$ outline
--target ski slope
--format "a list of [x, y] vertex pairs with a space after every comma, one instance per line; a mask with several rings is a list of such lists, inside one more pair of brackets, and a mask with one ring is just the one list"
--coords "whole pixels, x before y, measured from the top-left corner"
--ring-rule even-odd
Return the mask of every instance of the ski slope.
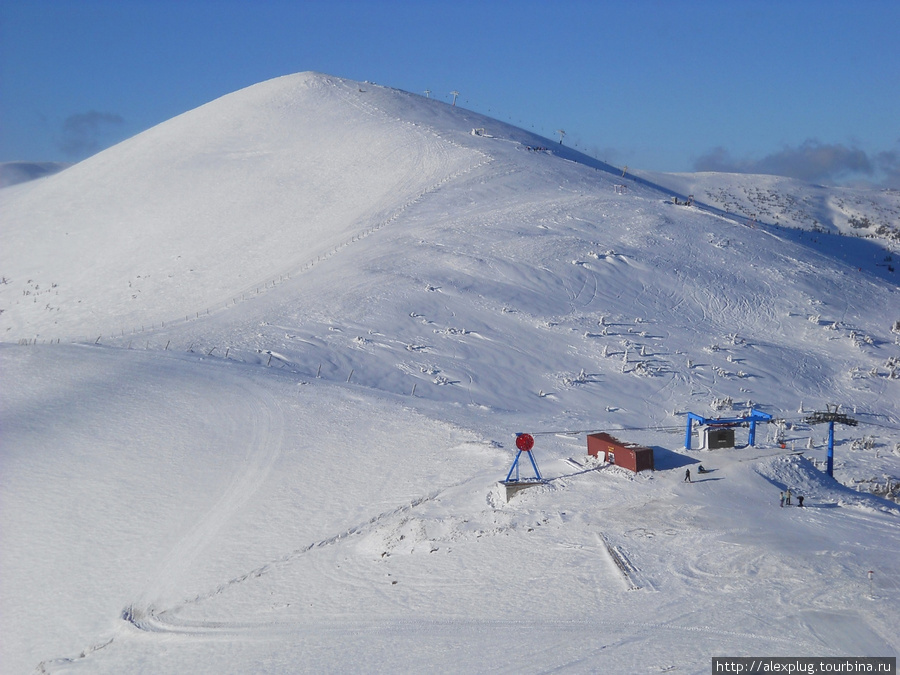
[[[181, 115], [60, 173], [0, 190], [0, 309], [2, 581], [2, 672], [708, 672], [712, 655], [896, 656], [900, 564], [897, 503], [873, 494], [900, 478], [900, 347], [892, 328], [900, 316], [895, 258], [900, 197], [893, 193], [821, 188], [767, 176], [628, 174], [560, 145], [469, 111], [377, 85], [305, 72], [258, 84]], [[780, 435], [768, 424], [750, 448], [741, 430], [736, 450], [683, 450], [685, 413], [734, 416], [752, 405], [786, 421]], [[637, 475], [587, 460], [584, 433], [594, 429], [654, 447], [657, 471]], [[515, 456], [514, 433], [535, 433], [535, 456], [548, 483], [506, 499], [499, 486]], [[860, 426], [836, 428], [835, 481], [823, 473], [825, 427], [805, 424], [805, 415], [835, 402]], [[778, 506], [778, 493], [788, 487], [807, 498], [804, 508]], [[849, 220], [874, 224], [863, 239]]]

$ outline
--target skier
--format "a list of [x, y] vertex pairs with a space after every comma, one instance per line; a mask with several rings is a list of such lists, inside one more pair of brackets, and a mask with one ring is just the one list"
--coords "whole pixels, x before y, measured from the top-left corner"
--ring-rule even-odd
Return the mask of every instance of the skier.
[[685, 475], [684, 480], [683, 482], [687, 482], [692, 483], [689, 467], [686, 471]]
[[798, 495], [798, 505], [799, 507], [803, 507], [803, 504], [804, 498], [802, 495]]
[[791, 493], [790, 488], [788, 488], [785, 493], [785, 504], [789, 506], [790, 504], [791, 506]]
[[784, 492], [780, 492], [780, 507], [784, 508], [785, 497]]

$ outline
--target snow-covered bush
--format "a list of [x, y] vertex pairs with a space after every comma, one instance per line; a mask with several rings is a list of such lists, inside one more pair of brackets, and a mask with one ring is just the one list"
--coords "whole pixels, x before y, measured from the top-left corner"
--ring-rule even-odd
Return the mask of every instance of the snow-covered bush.
[[721, 398], [714, 398], [710, 404], [710, 407], [714, 410], [718, 411], [727, 410], [733, 409], [733, 399], [730, 397], [725, 397]]

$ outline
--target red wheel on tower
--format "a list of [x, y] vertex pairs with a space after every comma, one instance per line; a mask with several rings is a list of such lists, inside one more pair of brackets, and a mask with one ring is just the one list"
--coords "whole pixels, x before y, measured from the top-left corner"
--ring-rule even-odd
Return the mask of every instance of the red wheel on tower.
[[522, 433], [517, 435], [516, 442], [516, 446], [520, 451], [529, 452], [533, 448], [534, 444], [534, 438], [530, 434]]

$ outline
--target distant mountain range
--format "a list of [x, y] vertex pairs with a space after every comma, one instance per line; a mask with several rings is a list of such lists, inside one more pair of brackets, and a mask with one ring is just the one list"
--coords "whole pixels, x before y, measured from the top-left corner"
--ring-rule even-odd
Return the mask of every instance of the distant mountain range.
[[52, 162], [7, 162], [5, 163], [0, 163], [0, 188], [6, 187], [40, 178], [57, 173], [72, 165], [68, 163]]

